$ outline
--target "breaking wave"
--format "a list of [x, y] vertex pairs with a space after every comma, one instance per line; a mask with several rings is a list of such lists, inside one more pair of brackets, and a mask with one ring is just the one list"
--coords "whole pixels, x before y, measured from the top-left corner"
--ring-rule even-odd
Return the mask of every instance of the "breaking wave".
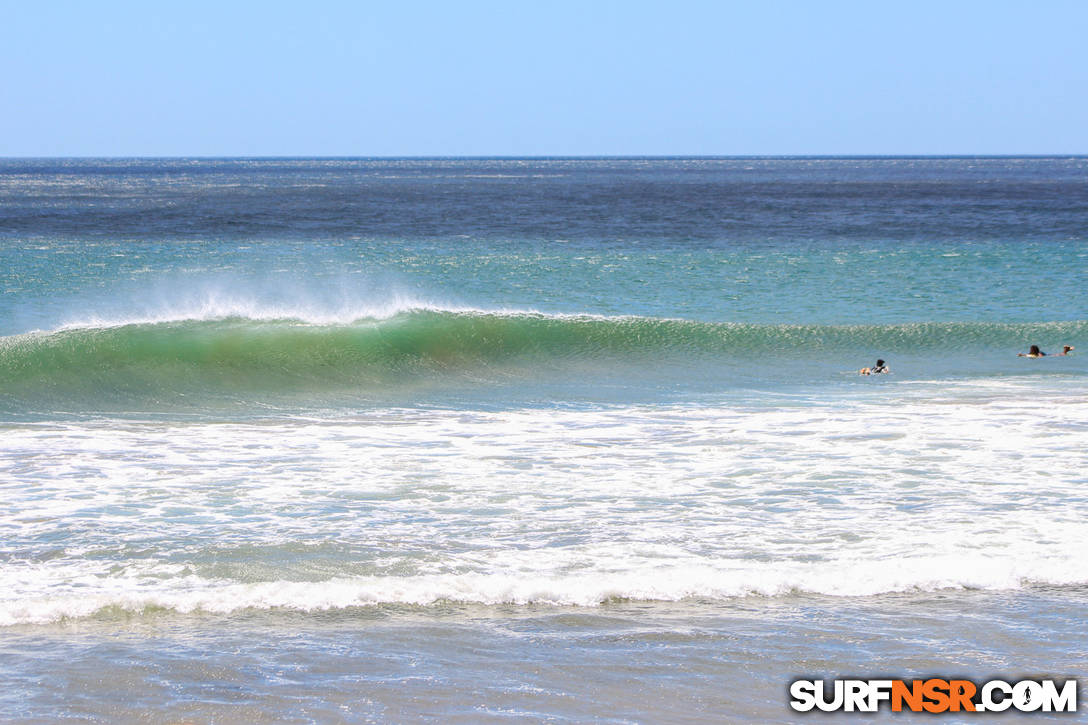
[[404, 310], [382, 317], [365, 317], [345, 322], [325, 323], [293, 318], [225, 317], [68, 326], [49, 332], [34, 332], [0, 338], [0, 395], [20, 398], [37, 393], [64, 399], [102, 398], [114, 395], [167, 396], [179, 392], [294, 390], [373, 387], [420, 375], [477, 374], [514, 364], [523, 374], [572, 360], [628, 360], [637, 364], [671, 358], [725, 361], [813, 359], [850, 359], [853, 355], [941, 353], [1025, 349], [1025, 340], [1054, 346], [1086, 336], [1088, 321], [1002, 324], [998, 323], [936, 322], [884, 325], [777, 325], [711, 322], [631, 316], [613, 317], [431, 308]]

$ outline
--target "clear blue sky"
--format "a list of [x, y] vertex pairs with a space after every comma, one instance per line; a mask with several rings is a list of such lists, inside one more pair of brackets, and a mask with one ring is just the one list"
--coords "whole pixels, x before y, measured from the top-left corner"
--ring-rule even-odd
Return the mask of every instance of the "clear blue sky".
[[831, 2], [540, 1], [354, 2], [54, 1], [0, 0], [0, 156], [826, 154], [1005, 154], [1088, 153], [1088, 2]]

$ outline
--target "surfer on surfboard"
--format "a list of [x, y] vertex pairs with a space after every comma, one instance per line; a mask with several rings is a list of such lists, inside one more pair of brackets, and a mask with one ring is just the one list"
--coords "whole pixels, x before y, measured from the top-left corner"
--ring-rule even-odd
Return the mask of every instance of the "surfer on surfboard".
[[[1031, 345], [1028, 353], [1018, 353], [1018, 357], [1024, 357], [1035, 358], [1048, 356], [1047, 353], [1041, 351], [1038, 345]], [[1061, 353], [1050, 355], [1051, 357], [1064, 356], [1068, 356], [1071, 351], [1075, 349], [1072, 345], [1064, 345]]]
[[873, 367], [864, 367], [859, 370], [859, 374], [864, 375], [879, 374], [890, 373], [890, 370], [883, 359], [878, 359]]

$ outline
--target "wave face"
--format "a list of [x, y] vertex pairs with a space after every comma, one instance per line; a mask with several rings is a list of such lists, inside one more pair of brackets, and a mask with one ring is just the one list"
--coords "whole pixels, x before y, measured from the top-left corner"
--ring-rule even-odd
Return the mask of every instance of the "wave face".
[[[353, 388], [370, 389], [430, 376], [487, 376], [498, 371], [528, 375], [580, 361], [621, 362], [648, 367], [670, 359], [776, 371], [776, 363], [831, 361], [840, 366], [876, 355], [957, 360], [992, 353], [1004, 360], [1028, 341], [1059, 343], [1084, 337], [1088, 330], [1087, 321], [1011, 324], [985, 323], [928, 323], [885, 325], [764, 325], [637, 317], [611, 317], [475, 311], [417, 310], [335, 324], [316, 324], [297, 319], [215, 318], [67, 327], [49, 333], [30, 333], [0, 339], [0, 394], [15, 398], [45, 396], [60, 400], [107, 399], [111, 396], [158, 396], [190, 392], [302, 392]], [[975, 359], [974, 369], [984, 368], [987, 362]]]

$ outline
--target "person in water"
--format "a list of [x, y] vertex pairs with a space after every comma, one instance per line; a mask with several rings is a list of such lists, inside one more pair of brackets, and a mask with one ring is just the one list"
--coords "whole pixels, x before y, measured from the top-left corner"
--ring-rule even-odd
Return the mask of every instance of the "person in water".
[[890, 371], [884, 360], [878, 359], [875, 366], [871, 367], [865, 367], [859, 370], [859, 374], [865, 375], [889, 373]]
[[1046, 356], [1046, 353], [1041, 351], [1038, 345], [1031, 345], [1028, 353], [1018, 353], [1018, 356], [1022, 357], [1037, 358], [1041, 357]]
[[1055, 356], [1066, 356], [1075, 349], [1074, 347], [1069, 345], [1065, 345], [1062, 352]]

